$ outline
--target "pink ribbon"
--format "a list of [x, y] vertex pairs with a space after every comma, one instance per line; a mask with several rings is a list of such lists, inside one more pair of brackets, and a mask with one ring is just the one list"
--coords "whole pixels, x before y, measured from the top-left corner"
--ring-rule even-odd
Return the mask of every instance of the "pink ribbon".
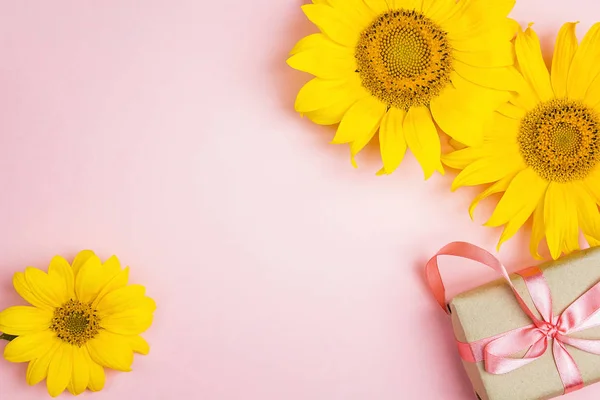
[[[433, 295], [439, 304], [447, 313], [445, 288], [440, 274], [437, 260], [439, 256], [446, 255], [455, 256], [479, 262], [491, 268], [500, 274], [508, 284], [521, 308], [532, 321], [530, 325], [471, 343], [457, 342], [461, 358], [468, 362], [477, 362], [484, 361], [485, 370], [492, 374], [505, 374], [538, 360], [546, 352], [552, 342], [552, 350], [556, 366], [564, 387], [564, 394], [581, 389], [584, 385], [579, 369], [566, 346], [571, 346], [587, 352], [600, 355], [600, 340], [578, 339], [567, 335], [600, 325], [600, 281], [576, 300], [559, 316], [553, 316], [551, 291], [539, 267], [532, 267], [516, 273], [523, 278], [535, 306], [541, 316], [541, 320], [531, 311], [510, 280], [507, 270], [496, 257], [481, 248], [465, 242], [453, 242], [442, 248], [426, 265], [426, 278]], [[514, 354], [527, 350], [523, 357], [515, 357]]]

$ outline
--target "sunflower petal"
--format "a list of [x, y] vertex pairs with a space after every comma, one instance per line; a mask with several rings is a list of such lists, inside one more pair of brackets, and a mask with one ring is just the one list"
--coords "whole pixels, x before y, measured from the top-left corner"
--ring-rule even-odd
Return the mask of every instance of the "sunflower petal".
[[349, 143], [360, 139], [366, 136], [371, 136], [375, 133], [386, 110], [386, 106], [378, 100], [372, 97], [365, 97], [353, 105], [344, 116], [338, 128], [332, 143], [337, 144]]
[[[453, 138], [466, 145], [477, 146], [482, 144], [485, 124], [493, 117], [493, 111], [501, 104], [508, 100], [509, 92], [501, 92], [481, 87], [474, 84], [455, 74], [453, 78], [453, 85], [449, 85], [441, 92], [439, 96], [432, 99], [430, 106], [434, 119], [443, 131]], [[465, 115], [470, 116], [465, 119]]]
[[545, 200], [543, 197], [538, 204], [533, 214], [533, 223], [530, 241], [530, 252], [534, 258], [538, 259], [542, 259], [542, 257], [539, 253], [539, 245], [545, 235], [544, 216], [544, 204]]
[[567, 96], [567, 83], [570, 67], [578, 47], [578, 41], [576, 35], [576, 27], [577, 23], [566, 23], [561, 28], [558, 35], [553, 56], [551, 78], [552, 84], [556, 97], [562, 98]]
[[111, 270], [103, 268], [97, 256], [93, 256], [88, 259], [77, 275], [75, 283], [75, 290], [78, 300], [84, 302], [91, 303], [95, 301], [98, 295], [107, 284], [115, 277]]
[[509, 118], [520, 121], [526, 114], [526, 110], [523, 109], [509, 102], [505, 102], [498, 108], [497, 112]]
[[507, 67], [491, 68], [480, 68], [469, 65], [455, 59], [453, 66], [454, 70], [463, 78], [475, 84], [489, 88], [499, 90], [520, 91], [525, 83], [522, 77], [515, 68], [511, 66]]
[[338, 79], [343, 78], [348, 75], [356, 73], [356, 59], [353, 53], [349, 48], [338, 45], [327, 38], [323, 35], [320, 36], [322, 43], [314, 47], [297, 53], [293, 55], [287, 60], [287, 64], [291, 67], [297, 70], [309, 73], [318, 77], [326, 79]]
[[102, 366], [125, 372], [130, 371], [133, 360], [133, 351], [127, 340], [124, 336], [104, 331], [100, 331], [100, 333], [86, 343], [87, 348], [92, 359], [96, 363]]
[[[513, 233], [520, 228], [533, 212], [542, 197], [548, 186], [548, 182], [539, 177], [536, 172], [528, 167], [517, 174], [504, 194], [486, 225], [496, 227], [506, 224], [511, 220], [515, 220], [518, 225]], [[527, 193], [526, 197], [523, 193]]]
[[49, 365], [47, 383], [48, 392], [50, 396], [55, 397], [62, 393], [67, 387], [71, 379], [71, 374], [73, 366], [73, 356], [72, 352], [73, 346], [63, 343], [62, 343], [56, 351]]
[[72, 265], [74, 276], [77, 276], [78, 273], [81, 268], [91, 257], [95, 257], [95, 253], [93, 251], [89, 250], [83, 250], [77, 254], [72, 264]]
[[50, 261], [48, 274], [50, 277], [54, 277], [58, 280], [62, 280], [67, 294], [67, 298], [74, 298], [74, 275], [73, 270], [70, 264], [63, 257], [57, 256]]
[[514, 154], [511, 152], [503, 151], [491, 156], [479, 159], [470, 164], [461, 171], [452, 184], [452, 191], [464, 186], [473, 186], [495, 182], [517, 172], [524, 170], [526, 166], [519, 154]]
[[425, 107], [413, 107], [409, 109], [404, 121], [403, 126], [406, 143], [422, 167], [425, 179], [429, 179], [436, 170], [444, 175], [444, 169], [441, 163], [441, 145], [438, 132], [432, 120], [430, 111]]
[[50, 311], [28, 306], [12, 306], [0, 312], [0, 331], [12, 335], [26, 335], [36, 333], [48, 329], [51, 323], [54, 314]]
[[545, 197], [544, 210], [544, 224], [546, 228], [546, 237], [548, 245], [552, 258], [556, 259], [561, 255], [570, 222], [568, 220], [572, 215], [570, 208], [570, 204], [569, 195], [567, 191], [567, 185], [553, 182], [549, 186]]
[[59, 307], [69, 299], [69, 295], [65, 281], [56, 275], [51, 276], [38, 269], [31, 267], [27, 267], [25, 271], [25, 279], [32, 292], [45, 303], [50, 304], [54, 307]]
[[139, 354], [146, 355], [150, 352], [150, 347], [148, 343], [145, 339], [138, 335], [134, 335], [132, 336], [127, 336], [126, 338], [134, 352]]
[[514, 178], [518, 174], [515, 172], [508, 175], [501, 179], [479, 194], [475, 198], [471, 204], [469, 208], [469, 214], [472, 220], [474, 219], [474, 212], [479, 203], [487, 198], [492, 195], [498, 193], [505, 192]]
[[334, 41], [342, 45], [350, 47], [354, 47], [358, 40], [360, 32], [359, 28], [355, 27], [351, 23], [340, 16], [340, 13], [330, 6], [321, 4], [308, 4], [301, 7], [306, 16], [312, 22], [325, 34]]
[[586, 189], [585, 185], [578, 184], [573, 186], [573, 196], [576, 202], [576, 208], [578, 215], [579, 224], [584, 234], [588, 237], [594, 238], [600, 242], [600, 212], [592, 194]]
[[52, 360], [56, 351], [61, 345], [62, 342], [59, 340], [54, 340], [53, 344], [49, 350], [39, 357], [30, 361], [27, 369], [26, 378], [27, 383], [32, 386], [37, 384], [46, 378], [47, 376], [50, 363]]
[[107, 294], [97, 303], [96, 308], [98, 315], [102, 318], [109, 315], [123, 312], [128, 310], [141, 308], [148, 312], [154, 312], [156, 309], [156, 304], [147, 297], [145, 295], [146, 289], [140, 285], [130, 285], [115, 290]]
[[114, 274], [114, 276], [104, 287], [100, 292], [92, 304], [92, 307], [97, 308], [100, 301], [108, 294], [118, 289], [125, 288], [128, 282], [129, 272], [129, 267], [127, 267], [123, 270], [113, 271], [108, 272], [111, 274]]
[[72, 394], [77, 395], [83, 393], [88, 385], [90, 376], [90, 367], [89, 365], [91, 361], [86, 353], [87, 349], [84, 347], [73, 346], [73, 364], [71, 381], [70, 386], [70, 390]]
[[406, 152], [407, 146], [403, 131], [403, 124], [406, 113], [402, 110], [392, 107], [386, 114], [382, 121], [380, 129], [380, 149], [383, 163], [386, 174], [390, 174], [396, 170], [402, 161]]
[[16, 272], [13, 277], [13, 285], [18, 294], [30, 304], [38, 308], [50, 311], [53, 311], [55, 307], [51, 303], [47, 302], [38, 296], [33, 290], [27, 282], [25, 278], [25, 274], [21, 272]]
[[600, 64], [597, 62], [600, 57], [600, 23], [595, 23], [584, 37], [573, 58], [567, 81], [567, 89], [568, 97], [574, 99], [583, 99], [589, 87], [600, 72]]
[[[145, 308], [141, 308], [129, 310], [115, 314], [111, 314], [103, 318], [100, 323], [100, 326], [108, 331], [116, 334], [129, 336], [134, 335], [138, 335], [144, 332], [152, 325], [153, 319], [153, 314], [147, 310], [149, 306]], [[153, 302], [148, 298], [148, 303]]]
[[53, 345], [56, 338], [56, 334], [48, 329], [38, 332], [19, 336], [7, 344], [4, 350], [4, 356], [8, 362], [27, 362], [37, 358], [41, 357], [49, 351]]
[[539, 38], [530, 26], [525, 32], [520, 32], [515, 41], [515, 50], [519, 64], [524, 77], [527, 81], [534, 89], [538, 97], [542, 101], [547, 101], [555, 97], [550, 80], [550, 75], [543, 59]]
[[359, 99], [364, 98], [369, 93], [363, 88], [358, 74], [352, 74], [347, 79], [335, 80], [326, 80], [319, 78], [315, 78], [303, 86], [298, 93], [295, 104], [295, 110], [300, 113], [305, 113], [329, 108], [338, 104], [349, 104], [345, 111]]
[[[99, 365], [90, 358], [89, 363], [89, 371], [90, 373], [88, 387], [91, 391], [96, 392], [102, 390], [105, 384], [105, 372], [103, 367]], [[89, 358], [89, 354], [86, 356]]]

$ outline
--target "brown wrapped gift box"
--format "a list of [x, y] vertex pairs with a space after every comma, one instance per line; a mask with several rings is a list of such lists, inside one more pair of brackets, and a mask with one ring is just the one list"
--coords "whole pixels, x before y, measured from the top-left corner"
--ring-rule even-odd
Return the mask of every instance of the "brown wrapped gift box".
[[[454, 298], [449, 304], [456, 338], [463, 342], [472, 342], [531, 324], [531, 321], [519, 306], [513, 293], [505, 282], [500, 280], [461, 294]], [[475, 363], [462, 362], [478, 396], [483, 400], [523, 400], [548, 399], [562, 395], [564, 389], [551, 351], [547, 351], [542, 358], [524, 367], [503, 375], [492, 375], [485, 371], [483, 362]], [[540, 266], [551, 290], [554, 314], [559, 315], [575, 300], [600, 280], [600, 248], [582, 251], [554, 262], [547, 263]], [[600, 357], [569, 346], [569, 352], [577, 363], [586, 386], [600, 381]], [[511, 280], [531, 310], [536, 310], [521, 277], [513, 274]], [[600, 327], [594, 327], [571, 336], [591, 339], [600, 339]]]

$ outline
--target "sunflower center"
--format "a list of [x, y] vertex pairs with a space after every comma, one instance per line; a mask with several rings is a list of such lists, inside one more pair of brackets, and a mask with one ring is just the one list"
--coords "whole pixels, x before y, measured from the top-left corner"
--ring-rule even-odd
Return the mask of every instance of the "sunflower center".
[[50, 327], [57, 335], [60, 339], [72, 345], [81, 346], [94, 337], [99, 332], [99, 319], [90, 304], [80, 302], [76, 300], [69, 300], [62, 306], [55, 310], [53, 319]]
[[452, 61], [447, 33], [422, 13], [411, 10], [395, 10], [384, 13], [377, 17], [369, 27], [362, 32], [357, 45], [355, 55], [360, 76], [364, 87], [374, 96], [390, 106], [406, 110], [414, 106], [428, 105], [432, 98], [436, 97], [449, 82], [452, 68]]
[[521, 122], [520, 131], [518, 139], [522, 156], [527, 164], [546, 180], [564, 183], [585, 178], [600, 160], [600, 121], [597, 114], [592, 110], [579, 102], [565, 99], [556, 99], [541, 104], [533, 110], [527, 113]]

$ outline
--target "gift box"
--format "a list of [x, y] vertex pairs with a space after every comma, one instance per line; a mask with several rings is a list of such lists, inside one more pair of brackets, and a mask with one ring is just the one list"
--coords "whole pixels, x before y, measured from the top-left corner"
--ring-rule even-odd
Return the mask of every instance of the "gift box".
[[[458, 242], [444, 247], [427, 265], [427, 280], [437, 301], [451, 317], [459, 353], [474, 390], [474, 397], [483, 400], [529, 400], [554, 398], [600, 381], [600, 269], [600, 249], [589, 249], [538, 267], [530, 267], [510, 276], [498, 260], [488, 252], [471, 244]], [[461, 294], [447, 302], [437, 260], [440, 255], [453, 255], [477, 261], [497, 271], [504, 278]]]

